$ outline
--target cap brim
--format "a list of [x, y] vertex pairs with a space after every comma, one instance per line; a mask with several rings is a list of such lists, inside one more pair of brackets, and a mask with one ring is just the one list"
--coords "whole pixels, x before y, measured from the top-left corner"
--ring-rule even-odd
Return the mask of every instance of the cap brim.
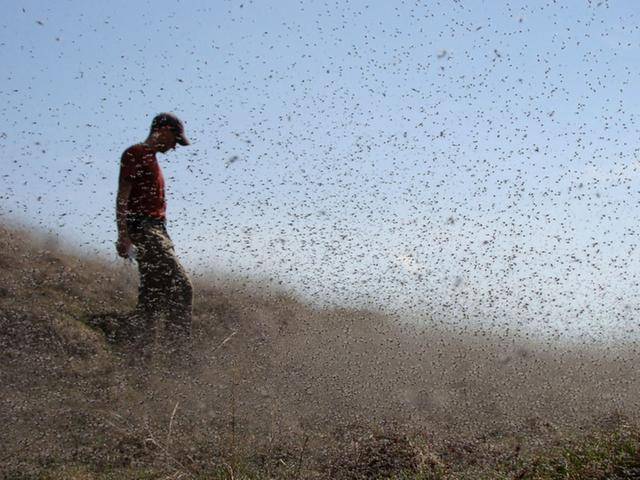
[[187, 146], [191, 144], [189, 140], [184, 136], [179, 136], [176, 140], [179, 144], [183, 146]]

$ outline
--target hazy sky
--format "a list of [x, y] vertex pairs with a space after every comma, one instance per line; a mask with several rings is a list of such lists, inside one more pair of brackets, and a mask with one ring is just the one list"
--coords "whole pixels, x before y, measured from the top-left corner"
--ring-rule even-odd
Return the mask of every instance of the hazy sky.
[[640, 82], [640, 4], [632, 1], [493, 2], [480, 0], [436, 2], [157, 1], [153, 2], [2, 2], [0, 95], [4, 121], [0, 127], [1, 217], [41, 227], [116, 261], [114, 205], [120, 154], [127, 146], [145, 139], [151, 118], [160, 111], [173, 111], [183, 119], [193, 145], [159, 157], [167, 181], [169, 229], [181, 257], [192, 272], [214, 270], [272, 279], [314, 300], [432, 313], [436, 319], [539, 333], [613, 335], [635, 333], [638, 326], [640, 263], [638, 259], [639, 145], [637, 87]]

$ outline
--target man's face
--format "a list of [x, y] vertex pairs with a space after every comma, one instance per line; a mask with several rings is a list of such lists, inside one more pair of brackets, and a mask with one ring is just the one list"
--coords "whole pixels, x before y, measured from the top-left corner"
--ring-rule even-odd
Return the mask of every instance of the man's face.
[[176, 135], [171, 127], [165, 126], [158, 129], [158, 143], [160, 152], [163, 153], [175, 148], [177, 143]]

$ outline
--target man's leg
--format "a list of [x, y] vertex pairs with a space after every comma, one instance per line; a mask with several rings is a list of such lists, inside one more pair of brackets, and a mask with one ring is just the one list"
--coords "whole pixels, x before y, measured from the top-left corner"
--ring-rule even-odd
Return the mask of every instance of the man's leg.
[[167, 318], [165, 326], [165, 335], [167, 347], [173, 350], [188, 352], [191, 347], [190, 343], [192, 334], [192, 316], [193, 290], [191, 282], [183, 268], [174, 255], [175, 262], [167, 305]]
[[[140, 281], [138, 296], [138, 302], [134, 311], [129, 317], [129, 325], [131, 329], [131, 341], [135, 348], [141, 350], [145, 357], [150, 357], [155, 340], [157, 326], [159, 322], [159, 317], [161, 297], [161, 290], [154, 283], [154, 268], [153, 261], [146, 255], [138, 255], [137, 259]], [[139, 251], [144, 249], [139, 248]]]
[[132, 240], [136, 248], [136, 257], [139, 273], [139, 280], [138, 303], [133, 313], [130, 317], [131, 339], [134, 346], [143, 351], [146, 357], [151, 355], [151, 350], [155, 342], [156, 331], [160, 314], [164, 309], [164, 294], [163, 290], [162, 273], [157, 261], [159, 246], [153, 230], [153, 226], [143, 221], [138, 221], [127, 226]]
[[162, 254], [160, 260], [163, 265], [166, 276], [166, 318], [163, 342], [168, 352], [180, 356], [188, 356], [191, 352], [192, 318], [193, 288], [189, 278], [176, 256], [173, 244], [164, 226], [162, 230], [163, 242]]
[[131, 225], [129, 232], [132, 239], [137, 248], [137, 258], [140, 274], [139, 301], [135, 311], [149, 322], [148, 327], [142, 330], [154, 335], [153, 327], [158, 324], [157, 317], [165, 317], [164, 332], [162, 339], [163, 348], [176, 362], [191, 355], [191, 334], [193, 291], [190, 280], [175, 254], [174, 246], [166, 230], [164, 222], [143, 219], [138, 225]]

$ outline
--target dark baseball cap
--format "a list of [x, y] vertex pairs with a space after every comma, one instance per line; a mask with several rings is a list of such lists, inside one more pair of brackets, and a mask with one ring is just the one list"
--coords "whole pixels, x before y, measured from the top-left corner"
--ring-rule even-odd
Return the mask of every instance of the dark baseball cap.
[[154, 117], [151, 126], [151, 132], [158, 130], [160, 128], [167, 126], [171, 128], [176, 136], [176, 141], [181, 145], [186, 146], [191, 144], [185, 134], [183, 124], [177, 116], [171, 113], [160, 113]]

